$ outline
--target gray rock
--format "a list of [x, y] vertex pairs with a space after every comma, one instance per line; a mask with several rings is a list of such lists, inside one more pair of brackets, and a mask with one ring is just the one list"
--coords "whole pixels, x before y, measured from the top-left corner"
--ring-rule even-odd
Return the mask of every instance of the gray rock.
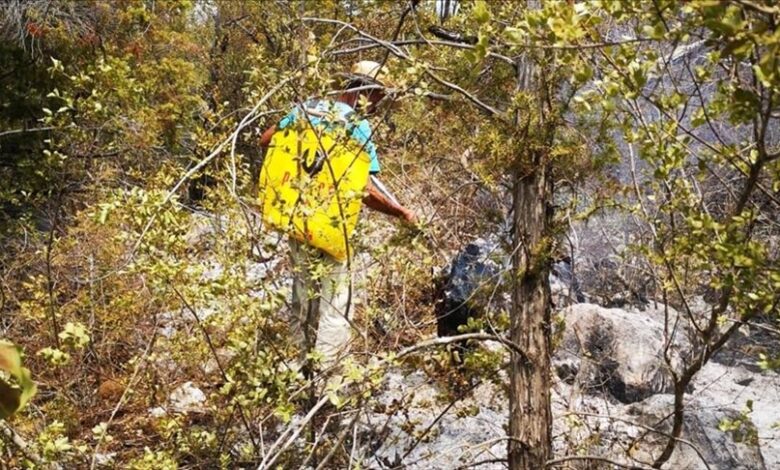
[[561, 308], [576, 303], [581, 303], [586, 302], [586, 296], [582, 291], [578, 280], [575, 275], [570, 257], [567, 256], [554, 262], [551, 268], [549, 279], [552, 298], [554, 306]]
[[774, 469], [780, 468], [780, 406], [777, 401], [780, 396], [780, 374], [770, 371], [756, 372], [743, 367], [731, 367], [711, 361], [699, 372], [694, 381], [692, 394], [696, 396], [699, 402], [709, 406], [742, 410], [749, 399], [752, 403], [753, 412], [749, 414], [750, 419], [756, 426], [759, 445], [767, 468]]
[[115, 459], [118, 453], [114, 452], [108, 452], [104, 453], [96, 453], [94, 456], [94, 462], [97, 467], [106, 467], [115, 465]]
[[191, 382], [186, 382], [174, 390], [169, 397], [170, 410], [183, 413], [198, 411], [202, 411], [203, 406], [206, 400], [206, 397], [203, 391], [197, 387]]
[[[562, 342], [554, 355], [554, 366], [560, 378], [571, 383], [575, 381], [588, 393], [603, 391], [623, 403], [633, 403], [655, 394], [671, 391], [672, 383], [669, 367], [664, 358], [664, 310], [657, 308], [642, 312], [633, 312], [620, 309], [609, 309], [590, 304], [575, 304], [560, 312], [566, 324]], [[675, 330], [670, 326], [669, 330], [675, 332], [667, 352], [671, 367], [679, 369], [683, 362], [682, 354], [689, 349], [685, 329], [679, 325]], [[670, 325], [674, 325], [677, 313], [670, 309]]]
[[[440, 285], [436, 303], [437, 328], [439, 336], [451, 336], [459, 333], [459, 328], [467, 324], [469, 318], [484, 318], [487, 313], [510, 309], [510, 280], [508, 274], [511, 270], [512, 261], [503, 244], [495, 236], [489, 239], [478, 239], [466, 245], [452, 260]], [[553, 304], [559, 308], [586, 300], [573, 271], [570, 258], [562, 258], [552, 264], [549, 279]]]
[[[506, 457], [505, 428], [507, 417], [506, 398], [502, 391], [487, 383], [480, 385], [467, 397], [448, 409], [449, 402], [442, 399], [442, 392], [424, 372], [407, 373], [402, 370], [394, 370], [387, 374], [383, 393], [376, 397], [377, 403], [361, 422], [362, 434], [369, 435], [374, 444], [364, 455], [366, 468], [392, 468], [396, 466], [406, 469], [432, 470], [437, 469], [448, 470], [479, 460]], [[498, 462], [479, 467], [490, 470], [506, 468], [503, 464]]]
[[[694, 398], [689, 400], [684, 420], [683, 431], [681, 438], [688, 442], [679, 442], [666, 467], [677, 469], [695, 469], [706, 468], [705, 463], [712, 470], [762, 470], [766, 468], [759, 445], [756, 426], [748, 419], [738, 431], [722, 432], [718, 427], [723, 420], [733, 420], [741, 415], [737, 409], [710, 404]], [[638, 422], [667, 433], [671, 431], [671, 415], [674, 399], [672, 395], [658, 395], [628, 407], [627, 413], [634, 416]], [[634, 456], [641, 460], [652, 461], [661, 453], [666, 443], [666, 438], [658, 434], [647, 434], [633, 447], [638, 449]]]
[[[679, 368], [689, 347], [685, 318], [672, 309], [656, 304], [645, 305], [642, 311], [603, 308], [588, 304], [578, 304], [564, 310], [565, 328], [562, 333], [562, 342], [554, 357], [554, 364], [562, 380], [556, 378], [552, 392], [554, 455], [591, 455], [602, 456], [623, 464], [648, 466], [661, 454], [667, 441], [674, 397], [668, 393], [671, 384], [668, 367]], [[387, 374], [384, 388], [360, 424], [363, 460], [368, 468], [401, 466], [405, 468], [449, 469], [483, 460], [506, 458], [505, 426], [509, 415], [505, 388], [485, 382], [449, 409], [441, 389], [424, 372], [395, 369]], [[780, 375], [710, 362], [699, 372], [686, 396], [686, 412], [682, 437], [665, 468], [671, 470], [780, 469], [780, 411], [776, 398], [780, 395]], [[662, 359], [666, 322], [672, 339], [669, 349], [670, 366]], [[718, 427], [725, 419], [743, 423], [736, 430], [721, 431]], [[753, 413], [742, 413], [748, 399], [752, 402]]]
[[[509, 415], [505, 390], [491, 383], [484, 383], [442, 415], [448, 405], [434, 381], [419, 371], [409, 373], [397, 369], [387, 373], [385, 386], [361, 421], [361, 443], [371, 440], [376, 444], [366, 447], [363, 457], [366, 468], [450, 469], [480, 461], [506, 458], [505, 426]], [[634, 404], [621, 404], [599, 395], [584, 394], [578, 387], [557, 381], [552, 392], [554, 450], [556, 455], [598, 455], [629, 465], [641, 463], [646, 466], [661, 454], [666, 443], [663, 433], [669, 433], [673, 396], [666, 394], [656, 395]], [[742, 405], [734, 402], [734, 396], [725, 394], [737, 389], [731, 389], [686, 398], [687, 411], [682, 438], [691, 444], [679, 443], [664, 469], [675, 470], [738, 470], [779, 468], [773, 456], [766, 457], [767, 445], [773, 445], [770, 421], [777, 417], [778, 410], [770, 411], [766, 417], [755, 416], [746, 422], [746, 429], [752, 429], [759, 439], [735, 440], [733, 433], [719, 431], [718, 426], [724, 418], [735, 419]], [[774, 396], [761, 396], [761, 391], [747, 387], [742, 392], [759, 395], [753, 409], [765, 411], [775, 407]], [[756, 378], [753, 384], [769, 381], [761, 385], [764, 390], [776, 390], [780, 385], [780, 377]], [[715, 370], [703, 372], [706, 377], [722, 372], [717, 364]], [[501, 462], [483, 468], [505, 468]], [[734, 387], [734, 381], [726, 380], [728, 387]], [[430, 428], [428, 432], [421, 440], [421, 434]]]

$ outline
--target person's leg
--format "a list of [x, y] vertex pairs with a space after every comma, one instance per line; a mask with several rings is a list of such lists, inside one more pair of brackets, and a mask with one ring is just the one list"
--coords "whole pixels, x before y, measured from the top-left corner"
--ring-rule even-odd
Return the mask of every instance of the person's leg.
[[320, 370], [327, 370], [333, 367], [348, 351], [351, 334], [351, 327], [348, 319], [351, 308], [351, 276], [345, 263], [338, 261], [316, 249], [291, 239], [290, 244], [293, 273], [293, 297], [290, 330], [300, 350], [301, 365], [306, 364], [306, 355], [314, 350], [321, 355]]
[[322, 356], [320, 368], [324, 370], [330, 369], [347, 355], [351, 338], [351, 326], [348, 320], [351, 308], [351, 277], [346, 264], [325, 255], [321, 258], [324, 265], [324, 274], [320, 280], [319, 319], [319, 326], [317, 332], [316, 349]]
[[290, 320], [290, 330], [292, 337], [299, 349], [299, 360], [302, 367], [305, 363], [307, 354], [313, 350], [316, 343], [319, 308], [319, 280], [312, 275], [313, 263], [317, 263], [319, 256], [313, 256], [312, 250], [304, 244], [291, 238], [289, 242], [293, 276], [292, 309]]

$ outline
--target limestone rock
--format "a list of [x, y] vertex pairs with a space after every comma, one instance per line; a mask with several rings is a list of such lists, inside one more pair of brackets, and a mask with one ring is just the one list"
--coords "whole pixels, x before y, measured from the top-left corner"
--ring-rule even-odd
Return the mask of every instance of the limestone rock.
[[173, 411], [185, 413], [195, 411], [201, 411], [206, 400], [206, 397], [203, 391], [197, 387], [191, 382], [185, 382], [173, 391], [169, 398], [170, 409]]
[[[510, 307], [510, 285], [508, 273], [511, 271], [512, 261], [503, 244], [494, 237], [490, 239], [478, 239], [466, 245], [452, 260], [440, 284], [436, 307], [437, 324], [439, 336], [451, 336], [459, 333], [459, 327], [467, 324], [469, 318], [483, 318], [486, 312], [508, 311]], [[552, 264], [549, 279], [553, 304], [559, 308], [586, 300], [581, 291], [569, 258], [563, 258]]]
[[[679, 442], [666, 467], [677, 469], [693, 469], [706, 468], [704, 461], [711, 470], [762, 470], [766, 468], [759, 444], [755, 425], [749, 420], [744, 423], [740, 431], [728, 432], [721, 431], [718, 426], [725, 419], [732, 420], [740, 416], [739, 410], [733, 408], [715, 405], [694, 398], [689, 400], [684, 420], [682, 439], [688, 442]], [[671, 431], [671, 415], [674, 399], [672, 395], [657, 395], [627, 408], [627, 413], [634, 416], [637, 421], [667, 433]], [[639, 445], [634, 447], [640, 450], [633, 456], [644, 461], [652, 461], [660, 454], [667, 439], [660, 434], [647, 434]]]
[[[657, 393], [670, 392], [672, 384], [669, 366], [664, 359], [665, 339], [663, 312], [657, 309], [650, 312], [634, 312], [621, 309], [609, 309], [590, 304], [574, 304], [560, 313], [566, 323], [562, 342], [554, 355], [554, 366], [560, 378], [568, 382], [577, 381], [582, 388], [589, 392], [603, 391], [623, 403], [636, 402]], [[666, 353], [672, 368], [679, 369], [683, 362], [683, 352], [688, 350], [688, 342], [684, 328], [678, 324], [677, 329], [669, 328], [674, 333]], [[676, 312], [670, 312], [676, 318]]]

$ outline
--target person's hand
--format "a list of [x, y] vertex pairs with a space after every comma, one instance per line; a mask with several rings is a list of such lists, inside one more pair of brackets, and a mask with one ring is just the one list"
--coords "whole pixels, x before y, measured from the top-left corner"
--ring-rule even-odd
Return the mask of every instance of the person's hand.
[[405, 222], [411, 225], [416, 225], [418, 221], [416, 214], [412, 211], [408, 209], [404, 208], [401, 217]]

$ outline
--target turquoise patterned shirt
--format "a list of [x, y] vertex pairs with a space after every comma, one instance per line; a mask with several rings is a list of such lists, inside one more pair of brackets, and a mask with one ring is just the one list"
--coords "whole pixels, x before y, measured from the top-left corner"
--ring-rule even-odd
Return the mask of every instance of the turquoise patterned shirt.
[[[353, 117], [356, 112], [353, 108], [345, 103], [337, 101], [321, 100], [310, 100], [303, 104], [306, 108], [316, 110], [318, 113], [332, 115], [335, 121], [345, 123], [351, 135], [359, 144], [364, 145], [364, 149], [371, 159], [369, 173], [374, 174], [380, 172], [380, 166], [377, 155], [376, 148], [372, 140], [372, 130], [367, 119]], [[302, 111], [300, 107], [297, 107], [278, 123], [278, 129], [283, 129], [295, 123], [301, 116]], [[331, 126], [326, 117], [317, 116], [310, 114], [308, 118], [314, 127], [325, 121], [326, 128]]]

